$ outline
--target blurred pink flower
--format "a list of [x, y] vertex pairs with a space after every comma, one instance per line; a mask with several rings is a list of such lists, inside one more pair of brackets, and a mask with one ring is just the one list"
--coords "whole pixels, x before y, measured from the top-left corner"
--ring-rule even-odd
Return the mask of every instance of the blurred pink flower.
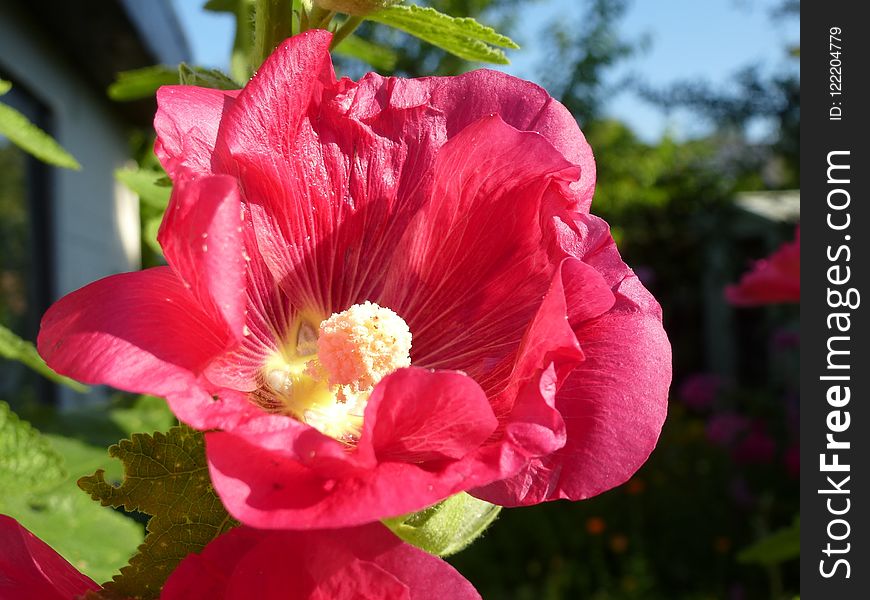
[[786, 448], [783, 458], [787, 473], [792, 477], [795, 478], [799, 477], [800, 473], [800, 448], [799, 444], [795, 443]]
[[738, 463], [747, 464], [769, 464], [773, 462], [776, 452], [776, 443], [767, 431], [765, 423], [761, 421], [757, 421], [752, 424], [748, 433], [740, 439], [733, 452], [734, 458]]
[[755, 306], [765, 304], [800, 301], [800, 230], [799, 225], [796, 229], [794, 241], [785, 243], [768, 258], [756, 261], [751, 270], [743, 276], [739, 284], [730, 286], [726, 290], [726, 297], [732, 304], [740, 306]]
[[725, 382], [721, 376], [711, 373], [696, 373], [685, 378], [680, 386], [678, 395], [683, 404], [692, 409], [698, 411], [706, 410], [712, 407], [718, 394], [723, 387]]
[[735, 413], [721, 413], [711, 416], [707, 423], [706, 432], [707, 437], [710, 442], [716, 445], [724, 447], [729, 446], [736, 440], [738, 436], [745, 432], [749, 426], [749, 420], [745, 417]]

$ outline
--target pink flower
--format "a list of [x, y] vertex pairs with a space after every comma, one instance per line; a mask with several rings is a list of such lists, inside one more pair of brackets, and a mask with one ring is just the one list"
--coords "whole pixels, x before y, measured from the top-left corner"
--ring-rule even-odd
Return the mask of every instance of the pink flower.
[[4, 600], [72, 600], [91, 590], [99, 589], [98, 585], [80, 572], [50, 547], [23, 527], [14, 518], [0, 514], [0, 597]]
[[730, 303], [740, 306], [752, 306], [775, 303], [800, 301], [800, 230], [798, 225], [794, 241], [785, 243], [769, 257], [756, 262], [751, 270], [743, 276], [739, 284], [726, 288], [726, 297]]
[[462, 600], [481, 599], [472, 585], [447, 563], [399, 540], [379, 523], [350, 529], [305, 531], [267, 531], [241, 527], [232, 530], [209, 543], [200, 554], [191, 554], [180, 563], [163, 588], [160, 600], [245, 600], [251, 598], [262, 600], [420, 600], [451, 599]]
[[776, 452], [776, 442], [767, 431], [764, 421], [755, 421], [750, 430], [740, 441], [733, 453], [734, 459], [738, 462], [744, 464], [770, 464], [774, 460]]
[[713, 373], [695, 373], [685, 378], [679, 388], [679, 397], [686, 406], [692, 409], [701, 411], [711, 408], [715, 402], [718, 394], [723, 387], [725, 383], [722, 377]]
[[729, 447], [748, 429], [750, 424], [749, 419], [741, 415], [734, 413], [721, 413], [713, 416], [707, 421], [706, 433], [708, 440], [715, 445], [723, 447]]
[[232, 515], [251, 526], [266, 528], [341, 527], [415, 511], [463, 490], [504, 506], [589, 497], [626, 481], [654, 448], [665, 416], [671, 368], [670, 348], [661, 324], [660, 307], [620, 258], [605, 222], [587, 214], [594, 186], [594, 162], [589, 147], [569, 112], [537, 86], [493, 71], [477, 71], [459, 77], [404, 80], [369, 74], [358, 82], [333, 77], [326, 32], [308, 32], [284, 42], [240, 93], [174, 85], [159, 90], [156, 151], [176, 185], [159, 237], [169, 266], [105, 278], [63, 298], [44, 316], [38, 349], [54, 369], [81, 380], [164, 396], [180, 419], [205, 432], [210, 471], [216, 490]]

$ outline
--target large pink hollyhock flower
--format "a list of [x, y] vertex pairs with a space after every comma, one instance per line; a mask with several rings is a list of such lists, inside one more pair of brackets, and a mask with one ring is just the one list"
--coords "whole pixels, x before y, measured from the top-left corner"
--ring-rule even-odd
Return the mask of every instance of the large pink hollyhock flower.
[[665, 414], [672, 363], [658, 305], [619, 257], [606, 223], [587, 214], [594, 186], [594, 162], [588, 145], [569, 112], [537, 86], [494, 71], [477, 71], [459, 77], [407, 80], [368, 75], [358, 82], [335, 79], [328, 52], [330, 34], [313, 30], [284, 42], [240, 93], [173, 85], [159, 90], [156, 152], [176, 185], [159, 236], [169, 266], [105, 278], [63, 298], [44, 316], [38, 349], [54, 369], [84, 381], [164, 396], [181, 420], [206, 432], [208, 462], [215, 488], [234, 518], [261, 528], [342, 527], [415, 511], [462, 490], [507, 506], [592, 496], [625, 481], [646, 459], [656, 443]]
[[0, 515], [0, 597], [4, 600], [73, 600], [89, 591], [99, 589], [98, 585], [89, 578], [82, 574], [49, 546], [22, 526], [14, 519], [5, 515]]
[[756, 261], [750, 271], [743, 275], [739, 284], [726, 287], [726, 297], [730, 303], [740, 306], [755, 306], [768, 304], [800, 301], [800, 230], [798, 225], [793, 242], [785, 242], [768, 258]]
[[401, 541], [380, 524], [369, 525], [348, 529], [303, 531], [263, 531], [242, 526], [231, 530], [209, 543], [200, 554], [192, 554], [183, 560], [169, 578], [162, 591], [161, 600], [246, 600], [250, 598], [261, 600], [472, 600], [481, 598], [471, 584], [446, 562]]

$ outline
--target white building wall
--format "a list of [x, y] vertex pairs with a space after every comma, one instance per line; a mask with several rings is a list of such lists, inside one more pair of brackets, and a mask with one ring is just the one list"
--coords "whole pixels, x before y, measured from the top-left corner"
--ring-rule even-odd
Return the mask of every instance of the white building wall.
[[115, 182], [113, 172], [130, 160], [127, 130], [110, 110], [110, 101], [103, 95], [90, 89], [79, 77], [76, 67], [51, 42], [37, 26], [7, 2], [0, 2], [0, 67], [16, 82], [20, 83], [52, 111], [53, 136], [82, 164], [82, 171], [55, 169], [51, 196], [54, 242], [54, 293], [60, 296], [104, 276], [136, 269], [140, 264], [139, 214], [137, 197]]

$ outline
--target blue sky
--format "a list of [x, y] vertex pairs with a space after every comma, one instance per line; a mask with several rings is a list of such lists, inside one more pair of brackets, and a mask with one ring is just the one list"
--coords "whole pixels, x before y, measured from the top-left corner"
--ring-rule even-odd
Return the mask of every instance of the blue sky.
[[[682, 79], [703, 79], [719, 86], [725, 86], [733, 74], [749, 64], [758, 64], [767, 72], [783, 68], [797, 69], [796, 61], [787, 59], [784, 47], [799, 44], [799, 24], [797, 18], [771, 19], [770, 10], [777, 0], [635, 0], [619, 27], [626, 39], [636, 39], [645, 34], [651, 42], [646, 50], [624, 62], [611, 74], [614, 82], [628, 77], [645, 81], [654, 86], [662, 86]], [[234, 25], [231, 16], [201, 11], [204, 0], [172, 0], [187, 33], [195, 63], [226, 69], [231, 45]], [[517, 22], [526, 24], [526, 28], [516, 36], [523, 48], [510, 54], [512, 64], [504, 71], [538, 82], [540, 74], [536, 66], [547, 60], [558, 60], [558, 57], [547, 57], [534, 41], [553, 18], [578, 19], [583, 5], [576, 0], [540, 0], [523, 7]], [[627, 122], [645, 139], [654, 140], [666, 131], [680, 137], [701, 133], [698, 124], [687, 115], [678, 113], [667, 116], [629, 92], [615, 94], [607, 108], [608, 113]]]

